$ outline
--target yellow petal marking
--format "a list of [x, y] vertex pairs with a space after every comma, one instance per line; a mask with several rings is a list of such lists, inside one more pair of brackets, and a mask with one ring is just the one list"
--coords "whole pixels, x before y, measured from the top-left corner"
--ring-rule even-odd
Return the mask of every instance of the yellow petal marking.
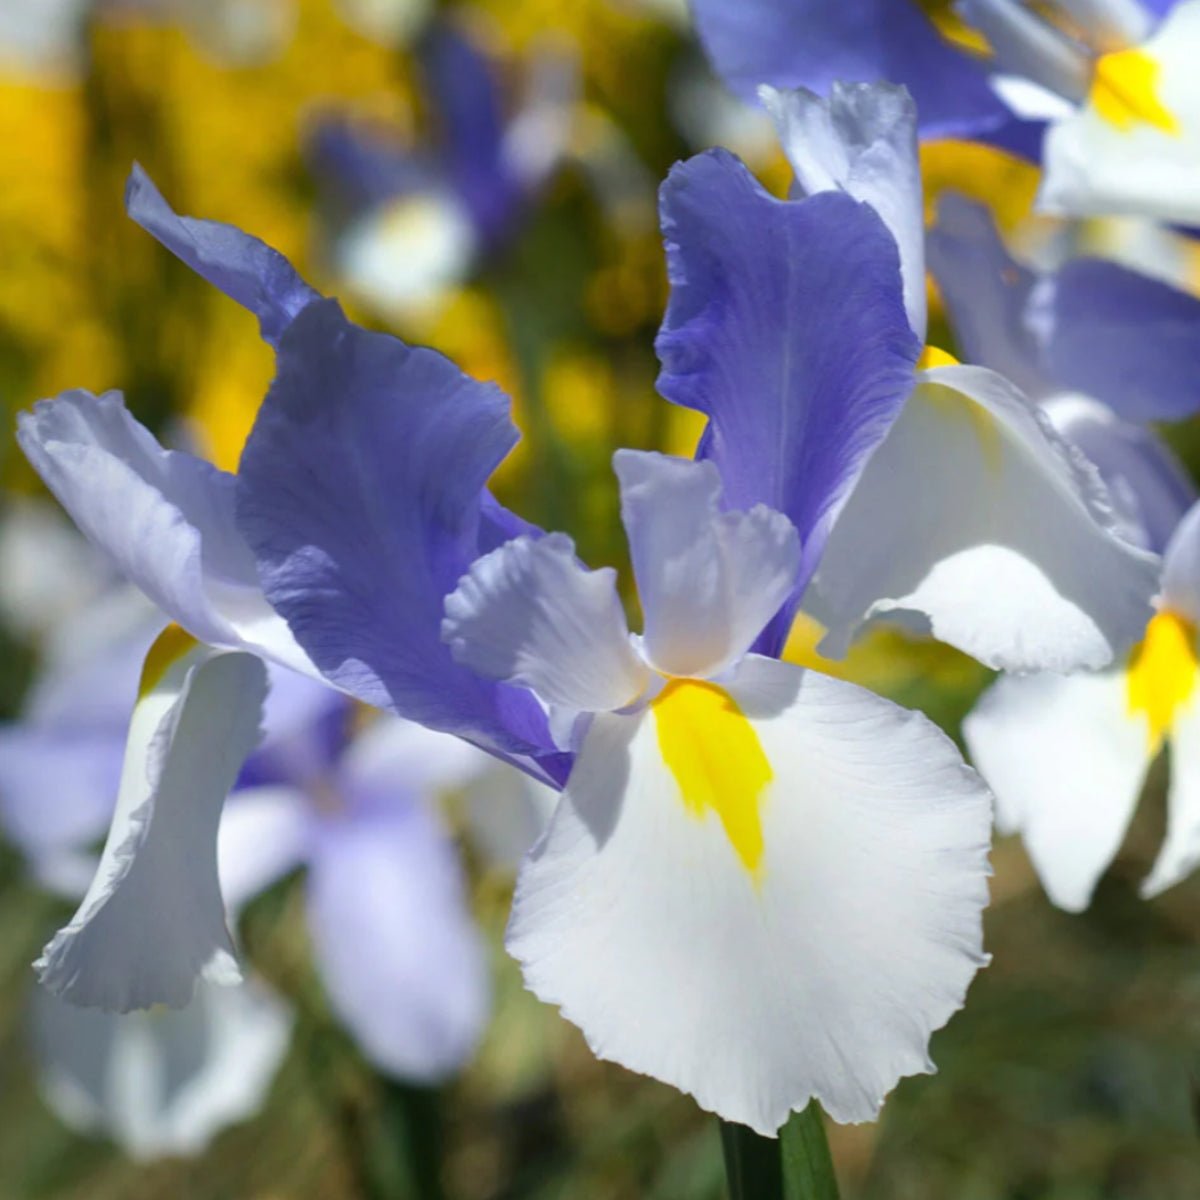
[[144, 662], [138, 690], [138, 699], [144, 698], [157, 686], [171, 666], [177, 662], [200, 643], [177, 624], [172, 623], [165, 628], [149, 649]]
[[679, 678], [671, 679], [652, 703], [660, 750], [679, 787], [684, 806], [691, 815], [703, 819], [709, 809], [717, 815], [736, 854], [756, 885], [761, 879], [764, 844], [760, 808], [762, 793], [774, 775], [755, 731], [730, 694], [717, 685], [705, 681]]
[[940, 367], [960, 365], [959, 361], [950, 353], [931, 344], [926, 344], [916, 364], [916, 370], [922, 371]]
[[1188, 621], [1174, 612], [1164, 611], [1154, 615], [1147, 628], [1145, 639], [1131, 651], [1127, 675], [1127, 692], [1129, 709], [1132, 714], [1144, 713], [1147, 719], [1150, 753], [1156, 753], [1170, 728], [1176, 711], [1194, 692], [1197, 679], [1196, 628]]
[[1181, 132], [1176, 118], [1161, 102], [1157, 93], [1160, 70], [1160, 64], [1141, 49], [1131, 48], [1103, 55], [1096, 61], [1089, 100], [1100, 117], [1118, 130], [1127, 132], [1139, 124], [1148, 124], [1166, 133], [1177, 135]]

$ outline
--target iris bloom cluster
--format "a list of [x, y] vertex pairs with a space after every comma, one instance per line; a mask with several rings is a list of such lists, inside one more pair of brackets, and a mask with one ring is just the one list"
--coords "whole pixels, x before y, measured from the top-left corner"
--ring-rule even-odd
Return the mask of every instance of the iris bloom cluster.
[[[899, 619], [1006, 671], [1102, 669], [1122, 657], [1151, 621], [1161, 561], [1136, 540], [1100, 473], [1035, 402], [989, 365], [963, 365], [926, 343], [925, 264], [915, 107], [902, 88], [884, 84], [763, 91], [796, 177], [789, 199], [772, 198], [733, 155], [713, 150], [674, 167], [660, 194], [671, 295], [658, 343], [661, 394], [708, 419], [694, 461], [623, 449], [613, 459], [644, 628], [631, 635], [611, 569], [588, 570], [565, 535], [534, 528], [491, 496], [487, 481], [516, 441], [505, 396], [433, 352], [354, 325], [267, 246], [229, 226], [178, 216], [137, 169], [127, 192], [129, 214], [195, 271], [256, 315], [277, 367], [235, 477], [157, 443], [113, 394], [65, 393], [21, 417], [23, 450], [78, 525], [174, 624], [147, 655], [129, 736], [117, 810], [97, 874], [75, 917], [47, 946], [37, 970], [49, 990], [75, 1003], [117, 1010], [188, 1002], [198, 979], [225, 984], [240, 975], [221, 897], [216, 838], [223, 801], [259, 736], [270, 663], [484, 750], [562, 792], [545, 833], [521, 864], [507, 940], [530, 988], [580, 1027], [596, 1054], [672, 1084], [722, 1116], [769, 1135], [814, 1097], [839, 1121], [869, 1120], [900, 1077], [929, 1070], [928, 1037], [956, 1011], [981, 964], [991, 806], [987, 788], [935, 725], [857, 686], [778, 659], [800, 606], [820, 616], [835, 651], [871, 620]], [[349, 974], [372, 972], [370, 938], [344, 961]]]
[[754, 0], [734, 5], [717, 0], [695, 0], [697, 30], [717, 70], [732, 88], [751, 100], [758, 86], [807, 87], [823, 93], [838, 79], [887, 79], [910, 87], [918, 105], [924, 134], [988, 140], [1040, 159], [1043, 169], [1040, 201], [1045, 210], [1068, 215], [1136, 214], [1192, 224], [1200, 217], [1200, 184], [1194, 168], [1200, 136], [1200, 95], [1196, 90], [1194, 64], [1200, 40], [1200, 5], [1194, 0], [1055, 0], [1034, 7], [1019, 0], [960, 0], [953, 9], [959, 27], [945, 37], [912, 0]]

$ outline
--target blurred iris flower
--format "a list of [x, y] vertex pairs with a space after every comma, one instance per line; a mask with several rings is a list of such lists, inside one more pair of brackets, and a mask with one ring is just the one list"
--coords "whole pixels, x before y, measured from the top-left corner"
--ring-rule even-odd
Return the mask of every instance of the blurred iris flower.
[[316, 123], [309, 138], [308, 156], [331, 224], [332, 255], [339, 275], [353, 294], [382, 313], [402, 315], [426, 307], [463, 282], [482, 258], [497, 252], [512, 239], [531, 200], [564, 156], [571, 128], [576, 85], [573, 62], [563, 53], [543, 49], [529, 64], [526, 96], [517, 112], [509, 118], [493, 62], [468, 34], [446, 21], [427, 32], [417, 50], [430, 108], [441, 124], [438, 143], [414, 149], [402, 145], [386, 130], [349, 117], [327, 116]]
[[1067, 910], [1079, 911], [1087, 907], [1097, 882], [1121, 846], [1149, 768], [1164, 746], [1171, 746], [1167, 837], [1141, 892], [1150, 898], [1188, 876], [1200, 860], [1200, 708], [1197, 704], [1197, 630], [1200, 620], [1200, 509], [1187, 478], [1149, 431], [1128, 425], [1103, 409], [1067, 400], [1060, 420], [1069, 434], [1082, 430], [1089, 454], [1094, 454], [1146, 517], [1140, 535], [1152, 546], [1177, 522], [1163, 546], [1162, 582], [1156, 612], [1127, 660], [1106, 672], [1000, 677], [964, 722], [964, 734], [973, 759], [995, 789], [999, 830], [1020, 833], [1051, 900]]
[[[47, 1103], [63, 1121], [82, 1132], [108, 1135], [135, 1159], [199, 1153], [219, 1130], [258, 1111], [286, 1051], [292, 1024], [289, 1009], [264, 983], [253, 977], [235, 988], [220, 988], [201, 982], [187, 1008], [120, 1015], [78, 1008], [37, 987], [32, 998], [33, 1047], [39, 1086]], [[0, 728], [0, 829], [24, 855], [36, 880], [68, 899], [79, 900], [96, 869], [92, 845], [108, 825], [119, 781], [127, 725], [141, 661], [161, 621], [141, 597], [123, 588], [106, 587], [102, 572], [77, 569], [81, 549], [64, 537], [53, 546], [67, 552], [68, 569], [94, 585], [88, 609], [58, 623], [44, 641], [45, 668], [36, 681], [23, 720]], [[232, 905], [243, 898], [229, 880], [225, 895]]]
[[[36, 73], [73, 73], [81, 68], [88, 20], [167, 22], [181, 26], [201, 49], [222, 61], [240, 65], [259, 62], [277, 55], [290, 40], [295, 23], [295, 0], [11, 0], [0, 6], [0, 65]], [[387, 44], [403, 44], [418, 32], [430, 14], [430, 0], [337, 0], [346, 20], [363, 34]]]
[[912, 0], [759, 0], [731, 5], [718, 0], [695, 0], [694, 13], [700, 37], [721, 76], [749, 101], [759, 85], [809, 87], [825, 93], [835, 79], [891, 79], [912, 88], [926, 136], [978, 136], [1037, 153], [1035, 131], [1043, 125], [1041, 206], [1045, 211], [1073, 215], [1128, 213], [1193, 224], [1200, 221], [1200, 188], [1193, 165], [1200, 147], [1200, 97], [1193, 68], [1200, 45], [1200, 4], [1193, 0], [1057, 0], [1035, 7], [1018, 0], [959, 0], [955, 15], [985, 39], [988, 58], [945, 37]]
[[[307, 906], [312, 950], [332, 1008], [376, 1068], [409, 1081], [430, 1082], [456, 1071], [474, 1049], [488, 1009], [488, 979], [483, 949], [469, 914], [456, 852], [431, 805], [438, 792], [507, 770], [468, 744], [389, 717], [353, 733], [351, 707], [342, 695], [296, 674], [274, 668], [263, 742], [245, 765], [222, 814], [216, 855], [223, 900], [232, 917], [266, 887], [303, 864], [307, 869]], [[58, 634], [59, 649], [33, 690], [24, 720], [0, 729], [0, 823], [44, 884], [77, 899], [96, 870], [91, 846], [108, 825], [121, 781], [121, 760], [141, 662], [162, 622], [147, 603], [123, 591], [109, 597], [109, 608], [123, 613], [124, 631], [92, 610], [84, 622], [92, 645], [80, 648], [70, 625]], [[109, 1033], [114, 1055], [124, 1054], [125, 1024], [92, 1020], [85, 1028]], [[46, 1002], [38, 1009], [57, 1031], [65, 1029], [73, 1009]], [[233, 1020], [237, 1013], [202, 986], [193, 1002]], [[166, 1036], [198, 1019], [149, 1023], [145, 1030]], [[252, 1018], [262, 1005], [245, 1001]]]
[[[877, 601], [905, 571], [927, 580], [878, 608], [914, 611], [995, 660], [1035, 666], [1105, 664], [1143, 628], [1158, 560], [1118, 538], [1099, 482], [1010, 384], [980, 368], [918, 366], [924, 329], [923, 256], [913, 106], [897, 88], [839, 88], [828, 103], [799, 92], [773, 101], [801, 187], [793, 200], [772, 199], [733, 155], [715, 150], [674, 168], [661, 195], [672, 296], [658, 344], [663, 395], [710, 418], [695, 462], [622, 451], [615, 460], [646, 632], [629, 637], [610, 571], [587, 572], [563, 535], [544, 535], [494, 501], [485, 484], [517, 437], [498, 389], [469, 379], [440, 355], [355, 326], [263, 244], [227, 226], [177, 217], [139, 172], [130, 183], [130, 213], [194, 269], [257, 314], [277, 367], [235, 479], [159, 450], [114, 398], [68, 392], [22, 418], [22, 446], [69, 513], [166, 611], [210, 643], [292, 660], [363, 701], [465, 738], [565, 791], [548, 830], [521, 867], [509, 940], [531, 987], [581, 1025], [595, 1052], [684, 1089], [721, 1115], [770, 1133], [814, 1095], [840, 1120], [870, 1119], [900, 1076], [928, 1070], [927, 1037], [956, 1010], [979, 963], [990, 808], [986, 792], [934, 725], [859, 688], [775, 659], [814, 574], [828, 595]], [[187, 988], [189, 962], [177, 955], [170, 975], [142, 968], [129, 942], [197, 946], [190, 973], [220, 974], [232, 961], [213, 952], [213, 895], [186, 911], [175, 902], [195, 881], [157, 865], [213, 833], [179, 827], [174, 790], [162, 787], [112, 875], [43, 958], [44, 981], [82, 1001], [138, 1005]], [[223, 747], [245, 723], [230, 691], [219, 709], [192, 684], [166, 733], [150, 740], [135, 714], [129, 761], [141, 762], [149, 740], [193, 765], [219, 712]], [[839, 537], [860, 559], [827, 574]], [[848, 604], [847, 631], [873, 609]], [[998, 528], [1014, 548], [995, 555]]]
[[1129, 657], [1105, 673], [1005, 676], [988, 691], [963, 726], [972, 757], [996, 792], [998, 828], [1021, 833], [1051, 899], [1068, 910], [1083, 910], [1124, 837], [1150, 764], [1168, 742], [1172, 758], [1168, 836], [1143, 891], [1152, 896], [1179, 881], [1200, 862], [1200, 806], [1194, 798], [1198, 730], [1195, 705], [1197, 582], [1200, 576], [1200, 511], [1187, 474], [1146, 422], [1183, 419], [1200, 409], [1197, 350], [1200, 339], [1200, 300], [1114, 263], [1082, 257], [1042, 276], [1011, 259], [984, 209], [947, 195], [930, 238], [931, 262], [960, 341], [972, 355], [1019, 378], [1067, 440], [1085, 454], [1103, 476], [1126, 539], [1164, 556], [1157, 609]]

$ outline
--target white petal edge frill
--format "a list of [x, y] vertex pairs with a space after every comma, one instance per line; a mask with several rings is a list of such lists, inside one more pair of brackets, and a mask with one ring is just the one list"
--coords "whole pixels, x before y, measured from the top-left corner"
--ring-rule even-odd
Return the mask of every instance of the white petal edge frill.
[[1099, 474], [1012, 385], [991, 370], [953, 365], [923, 372], [887, 438], [874, 455], [834, 527], [806, 606], [830, 629], [820, 651], [833, 657], [843, 655], [859, 624], [875, 616], [922, 614], [934, 636], [993, 668], [1020, 671], [1102, 669], [1143, 635], [1159, 580], [1159, 558], [1124, 541]]
[[96, 876], [73, 919], [49, 943], [34, 968], [49, 991], [76, 1004], [121, 1012], [162, 1003], [178, 1009], [190, 1002], [197, 979], [226, 984], [241, 980], [220, 894], [217, 861], [218, 824], [224, 802], [242, 764], [258, 740], [267, 675], [260, 659], [242, 652], [216, 653], [196, 645], [169, 663], [159, 680], [146, 688], [133, 713], [116, 810]]
[[995, 794], [998, 829], [1004, 833], [1020, 833], [1035, 868], [1052, 902], [1073, 913], [1086, 909], [1098, 881], [1118, 851], [1137, 803], [1151, 758], [1147, 719], [1130, 711], [1125, 670], [1059, 676], [1047, 674], [1002, 677], [984, 694], [962, 727], [972, 760]]
[[814, 1096], [838, 1122], [870, 1121], [901, 1076], [930, 1072], [928, 1037], [960, 1007], [975, 971], [987, 960], [980, 950], [991, 814], [989, 793], [946, 736], [925, 719], [846, 682], [752, 655], [727, 687], [750, 722], [775, 775], [760, 802], [764, 851], [757, 885], [732, 848], [718, 819], [691, 815], [659, 750], [654, 711], [596, 716], [549, 830], [525, 861], [518, 882], [507, 942], [533, 992], [581, 1028], [594, 1053], [692, 1094], [703, 1108], [769, 1136]]
[[208, 645], [247, 649], [309, 674], [317, 673], [288, 628], [263, 595], [253, 554], [235, 526], [234, 477], [187, 453], [166, 450], [128, 412], [118, 391], [98, 396], [76, 389], [39, 403], [18, 418], [18, 439], [28, 459], [87, 538], [110, 557], [119, 570], [171, 618]]
[[656, 669], [667, 674], [708, 678], [715, 677], [741, 659], [793, 589], [801, 561], [798, 531], [784, 515], [760, 504], [746, 512], [720, 512], [721, 480], [715, 465], [648, 452], [618, 450], [613, 461], [620, 484], [622, 518], [626, 528], [645, 621], [643, 652]]
[[917, 116], [914, 102], [905, 88], [889, 83], [834, 83], [826, 99], [805, 89], [779, 90], [765, 85], [758, 92], [778, 131], [780, 142], [803, 195], [838, 189], [873, 207], [895, 238], [900, 256], [906, 312], [915, 335], [923, 341], [926, 331], [925, 236], [922, 191], [917, 148]]
[[611, 567], [590, 571], [577, 560], [570, 537], [551, 533], [539, 539], [520, 536], [477, 560], [446, 600], [442, 634], [456, 659], [481, 675], [528, 686], [547, 704], [588, 712], [618, 709], [638, 699], [650, 676], [632, 646]]

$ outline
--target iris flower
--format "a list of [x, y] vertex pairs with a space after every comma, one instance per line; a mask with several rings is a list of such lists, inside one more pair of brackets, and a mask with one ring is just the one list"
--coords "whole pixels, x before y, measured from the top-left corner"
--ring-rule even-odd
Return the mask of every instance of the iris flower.
[[[934, 346], [907, 367], [901, 407], [829, 531], [826, 550], [805, 607], [828, 628], [821, 652], [840, 657], [863, 622], [884, 617], [930, 632], [989, 666], [1018, 671], [1104, 665], [1127, 648], [1148, 617], [1157, 568], [1155, 559], [1121, 539], [1108, 498], [1094, 468], [1066, 443], [1037, 408], [1008, 378], [981, 366], [962, 365]], [[843, 191], [872, 206], [886, 224], [899, 254], [909, 326], [920, 343], [925, 340], [925, 240], [914, 109], [905, 91], [888, 85], [834, 85], [827, 101], [808, 91], [762, 91], [796, 175], [795, 192], [801, 196]], [[688, 404], [687, 385], [664, 394]]]
[[[1177, 523], [1164, 545], [1161, 587], [1156, 610], [1136, 648], [1120, 663], [1106, 672], [1003, 677], [986, 692], [963, 726], [973, 759], [996, 791], [998, 829], [1020, 833], [1050, 898], [1070, 912], [1086, 909], [1098, 880], [1117, 853], [1135, 809], [1149, 766], [1167, 746], [1170, 753], [1167, 836], [1141, 893], [1153, 897], [1183, 879], [1200, 863], [1200, 720], [1197, 633], [1200, 609], [1200, 505], [1186, 506], [1195, 495], [1191, 485], [1165, 482], [1160, 463], [1166, 449], [1157, 446], [1152, 459], [1140, 454], [1118, 420], [1101, 427], [1093, 422], [1089, 432], [1093, 446], [1107, 439], [1109, 470], [1152, 518], [1143, 528], [1144, 539], [1154, 545], [1173, 516]], [[1137, 431], [1153, 445], [1153, 434]]]
[[[1111, 530], [1100, 484], [1011, 386], [976, 368], [917, 369], [924, 323], [913, 107], [895, 88], [849, 88], [827, 105], [810, 96], [779, 97], [794, 120], [787, 141], [807, 195], [774, 200], [733, 155], [713, 150], [673, 169], [660, 201], [673, 294], [659, 340], [662, 394], [709, 417], [696, 462], [625, 451], [614, 460], [646, 628], [630, 638], [609, 571], [587, 572], [563, 535], [541, 533], [496, 503], [485, 484], [515, 440], [505, 397], [434, 353], [355, 326], [262, 244], [226, 226], [175, 217], [141, 174], [132, 180], [130, 212], [188, 264], [255, 313], [276, 354], [276, 373], [234, 479], [157, 452], [114, 399], [71, 394], [38, 406], [22, 423], [24, 448], [76, 520], [158, 599], [221, 645], [279, 654], [276, 621], [286, 626], [310, 671], [357, 698], [466, 739], [564, 790], [547, 832], [521, 867], [509, 941], [532, 987], [580, 1024], [596, 1052], [694, 1094], [705, 1107], [768, 1134], [815, 1095], [838, 1120], [870, 1119], [900, 1076], [929, 1070], [928, 1035], [956, 1010], [979, 963], [990, 809], [986, 792], [937, 728], [864, 690], [774, 659], [812, 580], [854, 578], [869, 601], [903, 569], [929, 574], [929, 520], [951, 514], [941, 555], [981, 560], [989, 594], [931, 586], [918, 600], [1002, 660], [1034, 665], [1107, 661], [1143, 627], [1156, 562]], [[207, 895], [193, 912], [134, 893], [133, 922], [106, 922], [132, 872], [66, 934], [90, 953], [49, 955], [47, 978], [144, 1002], [164, 986], [129, 987], [143, 963], [125, 947], [143, 921], [161, 943], [212, 946]], [[922, 481], [943, 478], [957, 487], [935, 514], [912, 506]], [[161, 847], [202, 846], [210, 833], [166, 822]], [[932, 442], [889, 449], [915, 408]], [[843, 536], [863, 560], [829, 576], [830, 556]], [[124, 862], [155, 861], [156, 810], [145, 839]], [[228, 575], [257, 619], [223, 606]], [[178, 896], [181, 881], [155, 873], [147, 888]], [[1074, 588], [1073, 571], [1106, 581], [1099, 594]], [[987, 556], [998, 530], [1017, 548]]]
[[397, 144], [385, 131], [345, 117], [326, 116], [316, 124], [308, 140], [308, 156], [332, 226], [332, 252], [346, 285], [377, 310], [402, 313], [431, 304], [466, 279], [481, 257], [494, 253], [511, 240], [531, 199], [562, 158], [571, 124], [575, 84], [573, 64], [562, 56], [544, 54], [529, 63], [527, 94], [516, 113], [506, 113], [495, 65], [467, 35], [447, 22], [429, 31], [417, 49], [430, 110], [440, 118], [440, 139], [435, 145], [412, 149]]
[[1200, 187], [1193, 164], [1200, 149], [1200, 100], [1193, 69], [1200, 42], [1200, 3], [1191, 0], [1057, 0], [1035, 8], [1019, 0], [959, 0], [955, 13], [985, 39], [991, 55], [985, 59], [942, 36], [913, 0], [751, 0], [733, 6], [719, 0], [695, 0], [694, 11], [700, 37], [719, 72], [734, 89], [751, 101], [757, 85], [806, 86], [824, 93], [835, 79], [891, 79], [912, 88], [927, 136], [973, 136], [1012, 141], [1011, 118], [1044, 124], [1042, 210], [1067, 215], [1135, 214], [1188, 223], [1200, 222]]
[[[436, 793], [508, 770], [462, 741], [387, 717], [351, 736], [351, 709], [343, 696], [314, 681], [274, 667], [264, 717], [265, 739], [243, 767], [221, 817], [216, 854], [222, 899], [233, 918], [266, 887], [299, 867], [305, 867], [308, 924], [316, 965], [335, 1013], [376, 1068], [405, 1080], [430, 1082], [456, 1071], [472, 1052], [487, 1014], [488, 986], [484, 952], [467, 907], [457, 854], [431, 806]], [[142, 604], [124, 635], [115, 630], [89, 653], [69, 655], [60, 650], [35, 687], [24, 719], [0, 728], [0, 827], [24, 853], [39, 881], [77, 901], [96, 869], [91, 845], [108, 827], [121, 781], [121, 760], [141, 661], [163, 620]], [[121, 1022], [96, 1021], [86, 1027], [105, 1032], [115, 1056], [125, 1053]], [[78, 641], [80, 623], [95, 633], [96, 614], [59, 630], [57, 645]], [[71, 1018], [55, 1004], [40, 1009], [55, 1029], [64, 1029]], [[236, 1021], [238, 1002], [207, 999], [202, 1002]], [[182, 1037], [170, 1023], [144, 1025], [149, 1034]]]

